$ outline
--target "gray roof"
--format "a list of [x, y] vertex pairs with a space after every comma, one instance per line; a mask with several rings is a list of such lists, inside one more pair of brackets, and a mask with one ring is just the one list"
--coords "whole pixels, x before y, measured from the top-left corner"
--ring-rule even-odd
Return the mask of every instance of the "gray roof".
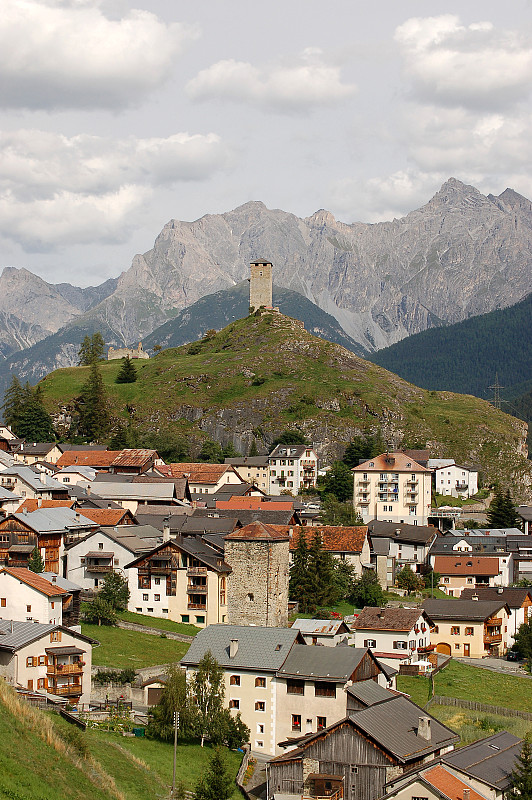
[[526, 506], [522, 505], [517, 508], [517, 512], [520, 517], [524, 520], [528, 521], [532, 521], [532, 506]]
[[464, 554], [464, 551], [454, 550], [460, 541], [465, 541], [471, 548], [470, 553], [481, 554], [504, 554], [507, 550], [507, 540], [506, 536], [479, 536], [470, 535], [461, 537], [439, 536], [433, 543], [430, 548], [429, 555], [454, 555], [459, 556]]
[[117, 483], [98, 482], [96, 488], [98, 495], [105, 499], [144, 500], [156, 500], [171, 501], [175, 496], [175, 486], [173, 482], [163, 483], [135, 483], [122, 481]]
[[15, 621], [0, 619], [0, 650], [7, 650], [13, 652], [37, 640], [55, 630], [61, 630], [83, 641], [90, 643], [98, 644], [98, 642], [75, 631], [69, 628], [59, 625], [20, 621]]
[[404, 523], [397, 523], [372, 520], [368, 523], [368, 532], [372, 538], [385, 537], [395, 541], [410, 542], [421, 544], [428, 544], [438, 533], [437, 528], [430, 526], [417, 526]]
[[87, 536], [80, 538], [66, 546], [67, 551], [82, 542], [90, 542], [90, 539], [97, 534], [104, 534], [111, 540], [123, 547], [135, 556], [148, 552], [155, 548], [161, 542], [161, 535], [159, 531], [151, 526], [145, 526], [123, 525], [125, 526], [107, 527], [102, 527], [95, 531], [90, 532]]
[[499, 601], [506, 602], [510, 608], [521, 608], [528, 595], [532, 598], [532, 587], [527, 588], [511, 587], [480, 587], [478, 588], [463, 588], [459, 599], [467, 600], [471, 600], [474, 595], [478, 596], [479, 601]]
[[225, 458], [224, 463], [231, 465], [238, 469], [239, 466], [254, 467], [262, 467], [266, 468], [268, 465], [268, 456], [264, 454], [264, 456]]
[[342, 625], [347, 633], [349, 630], [342, 620], [309, 619], [301, 618], [296, 618], [291, 627], [299, 630], [303, 633], [327, 636], [335, 636], [338, 632]]
[[467, 529], [461, 530], [455, 529], [451, 529], [444, 535], [449, 536], [460, 536], [470, 538], [468, 537], [489, 536], [523, 535], [525, 534], [518, 528], [512, 527], [507, 528], [495, 529], [483, 528]]
[[395, 695], [387, 689], [379, 685], [376, 681], [371, 680], [357, 681], [347, 688], [347, 693], [351, 695], [368, 707], [390, 699]]
[[423, 602], [423, 607], [433, 621], [445, 619], [458, 620], [469, 620], [482, 621], [496, 612], [501, 608], [506, 605], [506, 601], [502, 599], [498, 601], [478, 601], [462, 599], [447, 599], [443, 600], [435, 599], [428, 599]]
[[28, 466], [13, 466], [2, 472], [2, 476], [13, 476], [18, 478], [29, 485], [33, 490], [38, 492], [47, 491], [60, 491], [67, 492], [65, 485], [42, 473], [38, 474]]
[[[275, 672], [279, 670], [299, 635], [299, 631], [288, 628], [281, 628], [250, 626], [239, 626], [223, 624], [215, 624], [203, 629], [197, 634], [188, 651], [181, 661], [181, 665], [197, 665], [203, 656], [209, 651], [223, 668], [248, 669]], [[238, 649], [234, 658], [229, 658], [229, 648], [231, 640], [238, 640]], [[323, 649], [306, 647], [309, 649]]]
[[0, 501], [19, 500], [23, 498], [20, 494], [16, 494], [7, 489], [3, 487], [0, 487]]
[[93, 480], [97, 473], [97, 469], [87, 466], [76, 465], [72, 465], [63, 468], [56, 473], [56, 475], [71, 474], [79, 474], [85, 477], [89, 481]]
[[56, 573], [50, 572], [43, 572], [39, 573], [40, 577], [41, 577], [55, 584], [59, 587], [69, 592], [80, 591], [82, 590], [82, 587], [60, 576]]
[[[267, 524], [276, 525], [289, 525], [294, 516], [297, 524], [298, 512], [294, 510], [292, 511], [264, 510], [260, 509], [216, 509], [216, 514], [220, 517], [226, 517], [237, 518], [241, 525], [244, 526], [257, 521]], [[197, 508], [194, 512], [194, 517], [208, 516], [213, 513], [212, 509], [204, 508]]]
[[521, 750], [522, 740], [506, 731], [502, 731], [491, 736], [446, 754], [442, 758], [442, 762], [501, 790], [506, 790], [510, 785], [509, 777]]
[[62, 507], [44, 508], [38, 508], [32, 512], [11, 514], [11, 516], [28, 525], [34, 530], [40, 533], [51, 532], [69, 529], [95, 528], [98, 525], [93, 521], [85, 517], [79, 512], [69, 508], [60, 506]]
[[[404, 696], [396, 695], [384, 702], [375, 704], [353, 714], [349, 718], [356, 728], [364, 732], [386, 750], [394, 755], [399, 761], [407, 762], [421, 757], [459, 740], [459, 736]], [[427, 740], [417, 736], [419, 717], [430, 717], [431, 739]]]
[[285, 662], [279, 670], [278, 675], [282, 677], [305, 678], [328, 680], [338, 680], [345, 681], [349, 679], [367, 651], [367, 648], [340, 647], [322, 647], [294, 644]]

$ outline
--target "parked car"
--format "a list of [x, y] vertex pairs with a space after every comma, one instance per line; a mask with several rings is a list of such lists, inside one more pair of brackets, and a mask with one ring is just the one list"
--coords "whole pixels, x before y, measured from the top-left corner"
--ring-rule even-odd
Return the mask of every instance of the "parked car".
[[522, 656], [520, 652], [516, 650], [509, 650], [506, 657], [508, 661], [512, 661], [517, 662], [522, 660]]

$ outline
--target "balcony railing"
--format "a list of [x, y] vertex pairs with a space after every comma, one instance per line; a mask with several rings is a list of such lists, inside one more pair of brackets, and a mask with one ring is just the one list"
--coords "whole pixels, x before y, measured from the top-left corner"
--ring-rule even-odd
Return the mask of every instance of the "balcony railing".
[[361, 478], [357, 480], [357, 485], [363, 484], [365, 485], [370, 483], [370, 480], [368, 479]]
[[47, 674], [52, 675], [58, 675], [75, 674], [79, 675], [82, 674], [85, 662], [78, 662], [73, 664], [55, 665], [47, 665]]
[[187, 587], [187, 593], [192, 594], [208, 594], [208, 587], [205, 585], [197, 585], [189, 583]]
[[207, 608], [206, 603], [202, 604], [196, 603], [190, 603], [190, 601], [187, 605], [187, 609], [192, 610], [206, 610]]
[[153, 562], [150, 566], [150, 574], [163, 574], [165, 575], [169, 573], [171, 569], [171, 565], [168, 563], [163, 565], [159, 564], [154, 565]]
[[105, 573], [113, 571], [113, 565], [107, 565], [95, 564], [87, 563], [85, 566], [87, 571], [98, 573]]
[[486, 620], [486, 625], [490, 627], [501, 626], [502, 624], [502, 618], [488, 618], [490, 619]]
[[66, 696], [80, 696], [82, 693], [82, 684], [69, 684], [66, 685], [49, 688], [49, 692], [55, 695]]
[[502, 643], [502, 633], [496, 634], [486, 634], [485, 632], [484, 637], [484, 643], [487, 644], [491, 644]]
[[203, 576], [207, 575], [207, 567], [188, 567], [186, 573], [188, 577]]

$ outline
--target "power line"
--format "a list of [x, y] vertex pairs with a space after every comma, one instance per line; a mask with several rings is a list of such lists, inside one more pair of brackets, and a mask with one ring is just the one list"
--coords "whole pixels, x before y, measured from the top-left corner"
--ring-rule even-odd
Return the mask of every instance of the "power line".
[[488, 389], [493, 390], [493, 398], [491, 402], [494, 407], [500, 410], [501, 409], [501, 405], [500, 390], [506, 387], [499, 384], [498, 373], [496, 373], [495, 383], [489, 386]]

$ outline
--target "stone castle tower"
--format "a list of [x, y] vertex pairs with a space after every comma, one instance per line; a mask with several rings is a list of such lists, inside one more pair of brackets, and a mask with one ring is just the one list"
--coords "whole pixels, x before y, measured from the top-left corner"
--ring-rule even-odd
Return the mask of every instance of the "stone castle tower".
[[286, 626], [288, 618], [289, 569], [289, 535], [281, 532], [275, 527], [259, 522], [254, 522], [230, 533], [225, 538], [224, 560], [231, 566], [232, 572], [228, 579], [227, 603], [228, 607], [228, 623], [233, 625]]
[[264, 259], [259, 259], [251, 262], [250, 267], [250, 299], [249, 304], [251, 309], [256, 310], [262, 306], [266, 308], [272, 308], [272, 263]]

